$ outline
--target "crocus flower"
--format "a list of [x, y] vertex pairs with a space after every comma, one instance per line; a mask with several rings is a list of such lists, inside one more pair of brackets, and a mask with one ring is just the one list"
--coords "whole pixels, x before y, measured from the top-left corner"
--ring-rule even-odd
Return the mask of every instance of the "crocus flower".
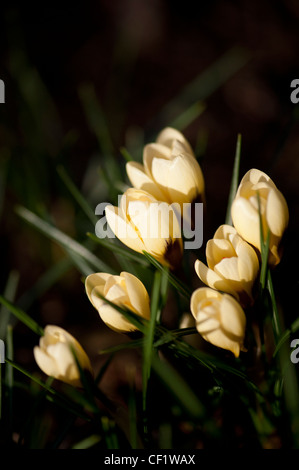
[[151, 195], [145, 191], [129, 188], [122, 196], [118, 208], [111, 205], [106, 206], [105, 212], [107, 221], [114, 234], [126, 245], [130, 248], [140, 253], [146, 251], [163, 264], [172, 268], [177, 267], [181, 260], [183, 249], [183, 245], [181, 235], [181, 229], [175, 212], [171, 206], [164, 202], [160, 202]]
[[206, 256], [208, 267], [200, 261], [196, 259], [195, 266], [195, 270], [200, 279], [210, 287], [231, 294], [244, 306], [253, 303], [252, 289], [259, 271], [259, 262], [255, 250], [245, 241], [238, 234], [235, 228], [229, 225], [221, 225], [216, 231], [213, 238], [206, 243]]
[[118, 306], [126, 308], [143, 318], [150, 319], [150, 300], [146, 289], [142, 282], [135, 276], [127, 272], [122, 272], [119, 276], [106, 273], [97, 273], [87, 276], [85, 283], [86, 292], [91, 303], [98, 311], [101, 318], [108, 327], [118, 332], [127, 332], [136, 331], [138, 328], [129, 321], [117, 310], [100, 297], [99, 294]]
[[39, 346], [34, 347], [34, 356], [37, 363], [41, 370], [47, 375], [74, 386], [81, 386], [80, 372], [76, 362], [76, 358], [83, 371], [86, 371], [92, 375], [93, 373], [89, 358], [84, 350], [77, 340], [69, 333], [62, 328], [54, 325], [47, 325], [44, 330], [44, 335], [40, 339]]
[[262, 223], [263, 237], [265, 241], [267, 239], [268, 229], [270, 234], [269, 253], [269, 257], [268, 261], [270, 266], [276, 266], [280, 261], [281, 257], [280, 242], [289, 220], [289, 213], [287, 204], [285, 198], [268, 175], [256, 169], [252, 169], [245, 174], [241, 181], [231, 208], [231, 214], [233, 223], [238, 233], [248, 242], [261, 251], [260, 236], [260, 226], [259, 203], [260, 200], [260, 211]]
[[167, 127], [158, 136], [155, 142], [145, 145], [143, 153], [143, 165], [137, 162], [128, 162], [126, 166], [127, 175], [133, 187], [147, 191], [160, 201], [164, 201], [170, 204], [177, 203], [181, 206], [185, 203], [202, 202], [204, 193], [204, 180], [201, 168], [196, 160], [192, 149], [190, 145], [183, 135], [177, 130]]
[[245, 336], [246, 318], [244, 311], [236, 299], [230, 295], [221, 293], [213, 289], [207, 287], [203, 287], [194, 291], [191, 297], [190, 304], [190, 308], [196, 322], [196, 326], [197, 330], [204, 339], [215, 346], [231, 351], [235, 357], [239, 357], [240, 351], [245, 350], [243, 345]]

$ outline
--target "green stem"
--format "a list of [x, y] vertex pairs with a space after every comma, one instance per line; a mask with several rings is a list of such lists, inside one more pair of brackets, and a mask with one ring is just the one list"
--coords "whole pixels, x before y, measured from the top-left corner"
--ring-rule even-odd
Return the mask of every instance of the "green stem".
[[272, 318], [273, 330], [276, 344], [277, 344], [283, 333], [278, 311], [274, 290], [271, 273], [270, 268], [268, 271], [267, 282], [267, 286], [270, 297], [271, 298], [273, 314]]

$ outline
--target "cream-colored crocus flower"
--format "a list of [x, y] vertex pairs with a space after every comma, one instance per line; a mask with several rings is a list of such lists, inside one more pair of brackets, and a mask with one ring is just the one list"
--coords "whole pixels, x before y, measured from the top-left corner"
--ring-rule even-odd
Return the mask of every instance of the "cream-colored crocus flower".
[[54, 325], [47, 325], [44, 330], [44, 335], [40, 339], [39, 346], [34, 347], [34, 356], [37, 363], [41, 370], [47, 375], [74, 386], [81, 386], [80, 372], [77, 365], [76, 360], [77, 359], [83, 371], [87, 372], [93, 375], [92, 367], [89, 359], [85, 351], [76, 339], [69, 333], [62, 328]]
[[171, 205], [157, 200], [151, 195], [145, 191], [129, 188], [122, 196], [118, 208], [111, 205], [106, 206], [105, 211], [107, 221], [114, 234], [126, 245], [130, 248], [140, 253], [146, 251], [163, 264], [172, 268], [177, 267], [181, 260], [183, 250], [183, 246], [181, 234], [181, 228], [176, 214]]
[[238, 233], [248, 242], [261, 251], [260, 238], [260, 224], [258, 194], [260, 201], [260, 207], [264, 240], [267, 240], [268, 228], [270, 233], [269, 256], [269, 265], [274, 266], [278, 264], [281, 258], [280, 247], [280, 242], [289, 220], [289, 213], [287, 204], [285, 198], [268, 175], [257, 169], [251, 169], [244, 176], [239, 185], [231, 210], [231, 215], [233, 223]]
[[101, 318], [107, 326], [115, 331], [124, 333], [138, 330], [138, 328], [130, 322], [118, 311], [100, 297], [99, 294], [111, 302], [117, 305], [128, 309], [140, 316], [146, 319], [150, 319], [150, 300], [146, 289], [142, 282], [135, 276], [127, 272], [122, 272], [119, 276], [106, 273], [97, 273], [89, 275], [86, 279], [85, 284], [86, 292], [91, 303], [98, 311]]
[[200, 279], [210, 287], [231, 294], [244, 306], [253, 303], [252, 289], [259, 271], [259, 261], [254, 249], [245, 241], [238, 234], [235, 228], [229, 225], [221, 225], [216, 231], [213, 238], [206, 243], [206, 256], [208, 267], [200, 261], [196, 259], [195, 266], [195, 270]]
[[201, 168], [195, 158], [192, 148], [181, 132], [175, 129], [167, 127], [157, 137], [156, 142], [145, 145], [143, 153], [143, 165], [137, 162], [128, 162], [126, 166], [127, 175], [133, 187], [147, 191], [160, 201], [164, 201], [170, 204], [177, 203], [183, 208], [184, 203], [202, 202], [204, 198], [204, 180]]
[[207, 287], [203, 287], [194, 291], [191, 297], [190, 304], [190, 308], [196, 322], [196, 326], [197, 330], [204, 339], [215, 346], [231, 351], [237, 358], [241, 351], [246, 351], [243, 345], [244, 341], [246, 324], [246, 317], [244, 312], [237, 300], [230, 295], [221, 293], [213, 289]]

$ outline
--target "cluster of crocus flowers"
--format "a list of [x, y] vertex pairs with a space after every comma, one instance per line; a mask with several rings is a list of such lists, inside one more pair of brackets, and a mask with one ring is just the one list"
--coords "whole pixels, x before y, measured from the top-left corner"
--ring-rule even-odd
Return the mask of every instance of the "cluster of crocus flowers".
[[137, 252], [147, 251], [162, 264], [172, 269], [176, 269], [180, 264], [183, 252], [181, 224], [184, 212], [183, 207], [185, 203], [190, 206], [187, 218], [191, 228], [192, 218], [192, 204], [202, 201], [204, 197], [204, 180], [202, 172], [189, 143], [180, 131], [167, 126], [158, 136], [155, 142], [145, 145], [143, 152], [143, 165], [137, 162], [128, 162], [126, 166], [127, 175], [132, 185], [123, 195], [117, 208], [108, 204], [105, 211], [107, 222], [113, 233], [127, 246]]
[[[269, 253], [268, 264], [273, 267], [281, 261], [281, 240], [288, 223], [289, 215], [286, 200], [268, 175], [254, 168], [246, 173], [240, 183], [231, 207], [232, 226], [225, 224], [220, 226], [206, 245], [206, 264], [197, 259], [194, 268], [199, 278], [206, 286], [195, 290], [190, 299], [190, 309], [198, 332], [203, 339], [215, 346], [231, 352], [237, 358], [245, 350], [246, 308], [253, 305], [255, 298], [254, 289], [260, 270], [259, 255], [261, 248], [261, 231], [264, 240], [269, 239]], [[179, 131], [167, 127], [158, 136], [156, 142], [144, 146], [143, 163], [129, 162], [126, 166], [127, 175], [133, 186], [124, 192], [117, 207], [110, 205], [105, 208], [106, 219], [113, 232], [123, 244], [140, 253], [146, 251], [162, 264], [172, 269], [179, 267], [183, 253], [182, 230], [175, 203], [181, 208], [183, 204], [204, 201], [204, 181], [202, 172], [189, 143]], [[121, 272], [118, 276], [107, 273], [95, 273], [88, 276], [85, 281], [86, 294], [102, 320], [109, 328], [119, 333], [131, 333], [139, 328], [115, 307], [131, 311], [144, 320], [150, 320], [150, 298], [144, 285], [137, 277], [127, 272]], [[76, 386], [81, 385], [79, 364], [83, 371], [93, 374], [89, 359], [77, 340], [63, 329], [49, 324], [39, 345], [33, 349], [38, 366], [48, 375]]]
[[78, 341], [68, 332], [62, 328], [54, 325], [47, 325], [44, 330], [44, 334], [40, 339], [39, 346], [34, 346], [34, 356], [37, 363], [41, 370], [47, 375], [54, 378], [74, 386], [81, 387], [81, 378], [80, 367], [83, 372], [93, 376], [93, 370], [89, 359], [86, 353]]
[[142, 282], [135, 276], [127, 272], [121, 272], [119, 276], [106, 273], [97, 273], [87, 276], [85, 283], [85, 287], [87, 295], [91, 303], [95, 307], [104, 323], [110, 328], [116, 332], [125, 333], [135, 331], [139, 328], [129, 321], [117, 310], [104, 299], [106, 299], [113, 304], [128, 309], [142, 318], [146, 319], [150, 319], [150, 302], [148, 293]]
[[253, 289], [260, 270], [259, 260], [257, 255], [261, 250], [261, 232], [264, 242], [269, 235], [269, 251], [268, 264], [273, 267], [280, 262], [281, 256], [280, 243], [284, 232], [287, 227], [289, 216], [286, 200], [268, 175], [256, 169], [252, 169], [245, 174], [241, 181], [231, 207], [231, 215], [234, 227], [227, 225], [220, 226], [216, 231], [213, 238], [207, 242], [206, 249], [207, 266], [197, 259], [195, 263], [195, 270], [201, 281], [209, 287], [196, 289], [191, 298], [190, 309], [196, 321], [196, 328], [203, 338], [214, 345], [230, 351], [237, 357], [244, 348], [246, 317], [243, 309], [254, 303]]

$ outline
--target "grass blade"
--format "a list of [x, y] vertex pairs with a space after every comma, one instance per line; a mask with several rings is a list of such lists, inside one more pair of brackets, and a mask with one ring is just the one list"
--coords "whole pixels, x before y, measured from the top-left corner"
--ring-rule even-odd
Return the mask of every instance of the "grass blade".
[[105, 155], [112, 155], [114, 152], [114, 147], [107, 124], [103, 111], [98, 101], [93, 85], [89, 84], [85, 84], [80, 87], [78, 91], [80, 99], [84, 109], [85, 113], [90, 129], [96, 136], [100, 147]]
[[147, 329], [148, 320], [138, 315], [130, 310], [116, 304], [112, 302], [98, 292], [97, 291], [97, 296], [103, 300], [111, 306], [120, 313], [143, 333], [145, 333]]
[[133, 449], [137, 449], [141, 447], [138, 433], [137, 424], [138, 417], [137, 412], [136, 388], [135, 384], [136, 376], [136, 367], [132, 365], [127, 367], [127, 379], [129, 386], [128, 406], [129, 424], [129, 432], [130, 444]]
[[[160, 127], [166, 126], [173, 120], [173, 116], [178, 116], [186, 110], [190, 106], [199, 101], [204, 101], [225, 83], [233, 75], [249, 61], [249, 53], [245, 50], [238, 47], [234, 47], [226, 52], [208, 68], [201, 73], [178, 93], [175, 98], [169, 101], [155, 117], [155, 121], [162, 123]], [[191, 123], [189, 119], [181, 123], [181, 130]]]
[[107, 417], [103, 416], [101, 420], [102, 422], [102, 426], [106, 443], [108, 449], [119, 449], [118, 438], [115, 431], [115, 423]]
[[161, 362], [158, 358], [157, 355], [153, 355], [152, 362], [152, 366], [154, 371], [159, 377], [164, 384], [171, 392], [173, 396], [177, 399], [179, 403], [189, 415], [193, 419], [200, 419], [204, 417], [205, 413], [205, 409], [203, 405], [182, 377], [171, 365], [165, 362]]
[[94, 434], [90, 436], [73, 445], [72, 448], [73, 449], [89, 449], [96, 445], [97, 444], [102, 440], [102, 437], [96, 434]]
[[192, 294], [192, 290], [190, 289], [173, 274], [166, 269], [162, 264], [158, 262], [155, 258], [145, 251], [143, 251], [144, 256], [148, 259], [155, 268], [166, 275], [168, 279], [170, 284], [171, 284], [183, 295], [189, 299]]
[[144, 336], [143, 349], [143, 409], [145, 412], [146, 408], [147, 388], [150, 375], [152, 359], [153, 349], [153, 344], [155, 327], [159, 313], [160, 288], [161, 286], [161, 273], [158, 271], [156, 271], [153, 284], [151, 299], [151, 313], [150, 320], [147, 325]]
[[283, 344], [288, 340], [290, 339], [291, 334], [296, 333], [299, 329], [299, 318], [297, 318], [291, 325], [288, 329], [284, 331], [278, 342], [275, 350], [273, 356], [275, 356], [278, 352]]
[[72, 250], [75, 254], [80, 256], [98, 271], [111, 272], [111, 268], [107, 265], [84, 246], [45, 221], [27, 209], [19, 205], [16, 209], [17, 214], [28, 223], [37, 229], [46, 236], [53, 241], [57, 243], [61, 246], [66, 250]]
[[93, 225], [95, 225], [97, 221], [97, 219], [94, 212], [91, 208], [89, 204], [78, 189], [62, 165], [61, 165], [57, 167], [57, 171], [60, 177], [78, 204], [86, 215], [90, 220]]
[[77, 407], [74, 403], [70, 403], [65, 396], [58, 392], [54, 389], [45, 383], [37, 377], [36, 377], [27, 371], [21, 366], [10, 359], [6, 358], [6, 363], [10, 364], [12, 367], [24, 375], [38, 385], [47, 392], [47, 398], [54, 402], [58, 405], [69, 411], [79, 417], [85, 420], [90, 421], [90, 416], [84, 413], [82, 409]]
[[272, 279], [271, 272], [272, 271], [268, 270], [267, 282], [267, 286], [272, 305], [272, 320], [273, 328], [275, 339], [277, 344], [278, 340], [283, 336], [282, 329], [279, 314], [275, 297], [274, 289]]
[[[12, 435], [13, 429], [13, 401], [14, 379], [13, 368], [10, 364], [6, 364], [5, 377], [5, 381], [7, 386], [8, 396], [8, 418], [9, 434]], [[7, 331], [6, 342], [7, 348], [6, 355], [13, 359], [14, 355], [13, 340], [13, 330], [11, 325], [7, 325]]]
[[30, 329], [35, 333], [40, 336], [44, 334], [44, 333], [43, 329], [39, 326], [37, 322], [30, 317], [29, 315], [19, 308], [14, 305], [6, 299], [1, 295], [0, 296], [0, 303], [6, 307], [17, 319], [23, 323]]
[[2, 364], [0, 361], [0, 421], [2, 418], [2, 398], [3, 396], [2, 387], [3, 389], [2, 384]]
[[5, 193], [7, 180], [8, 164], [9, 154], [9, 150], [6, 148], [2, 148], [0, 151], [0, 220], [1, 218], [4, 205]]
[[234, 163], [233, 170], [232, 178], [231, 182], [227, 209], [225, 223], [229, 225], [232, 225], [231, 211], [231, 207], [236, 194], [239, 182], [240, 156], [241, 158], [241, 143], [242, 139], [241, 134], [238, 134], [236, 148]]
[[171, 121], [170, 126], [171, 127], [175, 128], [182, 131], [186, 128], [205, 111], [206, 107], [206, 105], [200, 101], [196, 101], [196, 102], [192, 104], [185, 110], [181, 113], [174, 119]]
[[[8, 278], [6, 286], [4, 292], [4, 297], [10, 302], [14, 301], [17, 288], [19, 280], [19, 273], [15, 271], [11, 271]], [[0, 325], [0, 339], [4, 339], [6, 337], [7, 329], [8, 324], [12, 322], [10, 311], [3, 304], [0, 309], [0, 316], [1, 320]]]
[[144, 258], [144, 257], [136, 252], [136, 253], [130, 251], [123, 246], [121, 246], [116, 243], [111, 239], [107, 240], [102, 238], [97, 237], [95, 234], [91, 233], [88, 232], [87, 235], [90, 239], [106, 248], [111, 251], [124, 257], [128, 259], [136, 262], [145, 266], [149, 266], [149, 264]]
[[121, 147], [120, 150], [120, 152], [126, 161], [127, 162], [133, 161], [134, 160], [132, 156], [128, 150], [125, 147]]
[[35, 284], [21, 296], [18, 300], [18, 306], [24, 310], [27, 310], [37, 298], [38, 298], [54, 285], [60, 278], [63, 275], [73, 266], [72, 261], [68, 258], [64, 258], [56, 264], [52, 266], [43, 274], [39, 278]]
[[143, 344], [143, 338], [141, 339], [135, 340], [131, 340], [131, 341], [118, 344], [119, 345], [112, 346], [106, 349], [100, 350], [99, 353], [101, 355], [113, 354], [117, 352], [121, 351], [125, 349], [130, 349], [141, 348]]

